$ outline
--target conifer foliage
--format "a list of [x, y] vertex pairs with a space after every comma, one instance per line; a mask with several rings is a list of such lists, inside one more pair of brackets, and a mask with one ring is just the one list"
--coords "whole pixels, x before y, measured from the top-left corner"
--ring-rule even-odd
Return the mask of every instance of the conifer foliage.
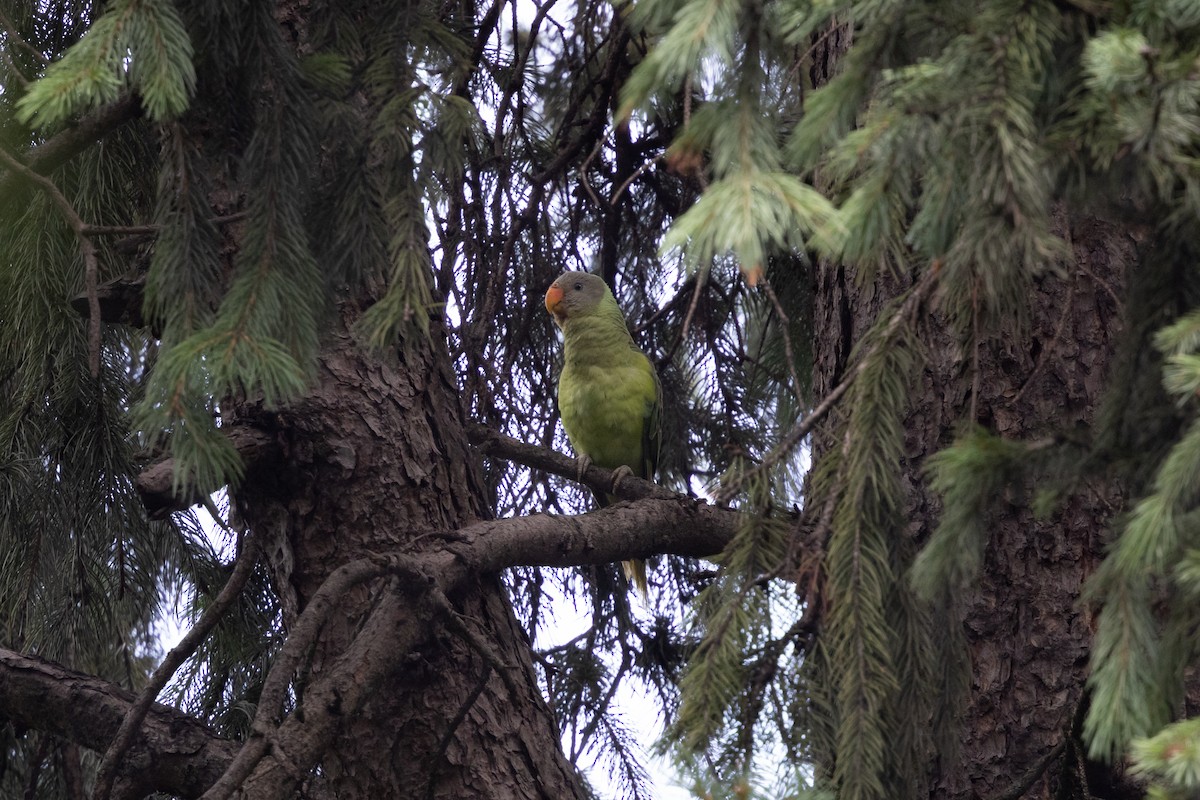
[[[408, 3], [240, 0], [0, 3], [0, 383], [8, 400], [0, 416], [0, 796], [252, 796], [455, 796], [484, 780], [497, 797], [585, 797], [592, 789], [571, 770], [592, 767], [625, 797], [653, 797], [625, 698], [631, 690], [653, 698], [668, 749], [707, 796], [831, 791], [844, 800], [926, 796], [1020, 796], [1031, 787], [1077, 797], [1147, 779], [1162, 798], [1200, 790], [1200, 753], [1189, 685], [1199, 587], [1199, 253], [1200, 8], [1187, 0], [1118, 3], [675, 0]], [[540, 297], [563, 269], [591, 269], [607, 279], [665, 386], [663, 482], [671, 491], [574, 519], [590, 502], [563, 450], [554, 397], [558, 344]], [[1036, 695], [994, 686], [1021, 647], [1072, 654]], [[987, 607], [1010, 577], [1055, 582], [1059, 606], [1020, 605], [1036, 632]], [[156, 671], [158, 624], [173, 604], [196, 629]], [[612, 563], [650, 556], [652, 601], [639, 607]], [[332, 496], [357, 473], [377, 475], [394, 509]], [[91, 697], [92, 725], [74, 725], [54, 686]], [[416, 409], [402, 435], [370, 428], [394, 408]], [[341, 417], [363, 424], [358, 440], [313, 436]], [[141, 710], [113, 684], [177, 706]], [[205, 528], [188, 506], [201, 498], [222, 520]], [[583, 610], [582, 632], [562, 641], [566, 610]], [[1041, 711], [1054, 717], [1033, 740], [1023, 729]], [[1086, 319], [1085, 295], [1110, 318]], [[976, 747], [986, 726], [1004, 745]], [[175, 772], [165, 751], [192, 759]]]

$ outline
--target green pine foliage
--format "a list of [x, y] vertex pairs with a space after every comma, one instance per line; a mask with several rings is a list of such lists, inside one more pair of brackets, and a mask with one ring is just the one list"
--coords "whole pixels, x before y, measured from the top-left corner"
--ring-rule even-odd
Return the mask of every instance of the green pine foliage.
[[[894, 465], [902, 457], [904, 444], [903, 408], [914, 356], [914, 341], [906, 337], [865, 352], [863, 375], [851, 391], [850, 414], [845, 421], [844, 444], [837, 457], [845, 478], [836, 497], [834, 511], [826, 561], [828, 615], [824, 646], [831, 670], [821, 676], [826, 685], [821, 687], [832, 712], [838, 758], [831, 779], [839, 789], [839, 796], [859, 800], [886, 795], [889, 773], [904, 773], [916, 754], [894, 747], [898, 729], [891, 726], [907, 715], [892, 713], [900, 699], [900, 687], [918, 679], [917, 664], [902, 663], [896, 615], [905, 615], [906, 606], [895, 603], [899, 580], [896, 551], [901, 545], [894, 534], [900, 526], [903, 492]], [[883, 325], [859, 345], [866, 349], [886, 335]], [[917, 775], [901, 783], [915, 796], [922, 783]]]
[[926, 467], [930, 474], [930, 485], [942, 498], [945, 506], [936, 529], [912, 565], [909, 579], [914, 590], [925, 602], [932, 602], [945, 592], [961, 596], [979, 577], [983, 567], [984, 549], [988, 540], [987, 514], [992, 504], [1029, 463], [1030, 451], [1023, 443], [1009, 441], [977, 428], [959, 437], [953, 445], [939, 452], [927, 461]]
[[[180, 549], [165, 525], [147, 520], [131, 481], [131, 466], [138, 455], [125, 413], [135, 398], [129, 378], [144, 368], [146, 340], [130, 331], [112, 330], [102, 343], [102, 375], [98, 382], [87, 373], [87, 335], [69, 301], [81, 291], [79, 260], [71, 233], [46, 197], [28, 188], [5, 197], [0, 212], [0, 252], [5, 253], [0, 317], [5, 323], [0, 365], [7, 401], [0, 423], [5, 480], [0, 495], [0, 538], [4, 555], [0, 575], [4, 641], [124, 682], [140, 681], [142, 654], [151, 640], [162, 570], [178, 573]], [[120, 219], [136, 207], [135, 195], [109, 205], [100, 201], [115, 186], [131, 186], [125, 178], [138, 157], [137, 144], [112, 159], [93, 152], [72, 169], [54, 175], [81, 211], [100, 221]]]
[[[766, 742], [786, 741], [791, 735], [791, 709], [775, 688], [773, 678], [784, 661], [793, 657], [798, 631], [773, 629], [796, 614], [794, 606], [770, 579], [772, 571], [785, 560], [790, 532], [785, 521], [762, 516], [747, 515], [742, 527], [720, 559], [725, 575], [699, 593], [692, 604], [693, 622], [700, 639], [679, 682], [682, 701], [668, 735], [685, 753], [709, 752], [723, 774], [736, 774], [752, 767], [757, 750]], [[774, 730], [758, 731], [758, 724], [775, 722]], [[757, 492], [764, 496], [767, 487], [759, 484]]]
[[1194, 796], [1200, 784], [1200, 719], [1189, 719], [1166, 726], [1155, 736], [1134, 741], [1131, 752], [1134, 763], [1134, 772], [1155, 782], [1146, 796], [1151, 800], [1173, 800]]
[[[1188, 659], [1173, 653], [1167, 625], [1156, 620], [1153, 607], [1161, 590], [1176, 594], [1188, 584], [1175, 575], [1187, 575], [1188, 561], [1182, 557], [1200, 544], [1194, 522], [1188, 517], [1200, 501], [1200, 421], [1192, 421], [1162, 460], [1147, 494], [1136, 503], [1095, 580], [1095, 590], [1105, 597], [1093, 655], [1093, 701], [1084, 724], [1094, 756], [1110, 758], [1120, 754], [1134, 738], [1150, 736], [1164, 726], [1182, 691], [1183, 669]], [[1185, 404], [1193, 399], [1200, 373], [1193, 353], [1199, 344], [1196, 313], [1189, 313], [1160, 331], [1155, 342], [1165, 356], [1164, 384], [1168, 392]], [[1180, 610], [1187, 607], [1188, 593], [1179, 596]], [[1185, 625], [1194, 622], [1189, 612]]]
[[[177, 197], [174, 183], [162, 187], [156, 217], [171, 222], [174, 248], [157, 256], [151, 307], [164, 320], [165, 347], [151, 375], [136, 420], [141, 428], [161, 432], [181, 466], [176, 482], [211, 492], [241, 475], [236, 453], [216, 428], [220, 399], [245, 392], [271, 407], [299, 394], [306, 382], [317, 347], [317, 331], [324, 285], [304, 225], [309, 187], [308, 168], [316, 154], [309, 102], [302, 85], [299, 65], [288, 51], [267, 8], [251, 6], [240, 21], [252, 39], [245, 69], [259, 81], [244, 97], [253, 106], [252, 131], [245, 145], [243, 178], [249, 191], [242, 240], [226, 289], [208, 324], [183, 334], [208, 315], [197, 306], [204, 300], [186, 282], [195, 281], [200, 292], [213, 293], [212, 231], [196, 216], [195, 197]], [[177, 152], [164, 165], [187, 167], [187, 154]], [[190, 269], [193, 253], [199, 260], [199, 271]], [[167, 155], [184, 144], [168, 142]]]
[[17, 103], [18, 118], [23, 122], [37, 121], [41, 126], [52, 127], [79, 113], [113, 101], [125, 90], [137, 91], [150, 119], [158, 121], [175, 117], [187, 108], [196, 80], [191, 42], [175, 4], [169, 0], [115, 0], [92, 24], [85, 35], [62, 55]]
[[[148, 519], [132, 480], [146, 459], [142, 434], [131, 425], [129, 411], [141, 398], [141, 383], [154, 358], [154, 345], [143, 331], [122, 325], [106, 326], [102, 334], [99, 376], [89, 374], [89, 337], [76, 305], [86, 286], [77, 242], [60, 209], [36, 186], [13, 182], [0, 199], [0, 378], [6, 400], [0, 419], [0, 637], [4, 647], [30, 652], [135, 689], [142, 685], [159, 651], [157, 628], [163, 599], [194, 583], [197, 572], [217, 563], [216, 557], [197, 548], [205, 539], [189, 514], [170, 522]], [[110, 135], [103, 148], [91, 148], [49, 175], [79, 215], [94, 225], [127, 225], [142, 221], [154, 192], [154, 175], [143, 168], [154, 161], [154, 146], [145, 126], [135, 125]], [[20, 796], [36, 784], [39, 796], [66, 796], [61, 773], [46, 767], [59, 761], [57, 742], [50, 737], [23, 734], [6, 725], [0, 732], [0, 747], [6, 767], [0, 779], [0, 796]], [[22, 96], [17, 83], [5, 82], [0, 125], [6, 148], [28, 136], [13, 109]], [[113, 237], [96, 240], [101, 283], [123, 277], [127, 251]], [[47, 24], [32, 31], [64, 46], [81, 30]], [[94, 769], [95, 761], [85, 756], [85, 768]]]
[[[894, 477], [904, 447], [899, 435], [915, 361], [859, 347], [862, 371], [826, 437], [827, 458], [808, 485], [810, 509], [834, 502], [824, 566], [829, 609], [819, 644], [805, 655], [809, 713], [800, 719], [814, 743], [818, 782], [854, 797], [891, 797], [904, 759], [893, 746], [916, 719], [950, 719], [966, 688], [963, 658], [943, 649], [926, 662], [922, 643], [949, 641], [962, 648], [961, 630], [948, 637], [929, 623], [935, 608], [957, 626], [957, 609], [982, 569], [990, 506], [998, 492], [1040, 474], [1048, 489], [1029, 501], [1044, 511], [1093, 469], [1116, 468], [1142, 498], [1134, 507], [1091, 591], [1101, 605], [1085, 731], [1093, 757], [1113, 757], [1169, 720], [1180, 692], [1192, 616], [1184, 599], [1191, 573], [1198, 465], [1193, 407], [1199, 382], [1195, 319], [1190, 313], [1156, 335], [1160, 358], [1145, 348], [1154, 333], [1194, 302], [1197, 116], [1195, 65], [1200, 48], [1194, 4], [1141, 2], [1113, 5], [998, 2], [905, 4], [884, 2], [733, 4], [665, 0], [639, 3], [634, 19], [658, 39], [626, 85], [624, 112], [649, 124], [673, 94], [684, 92], [692, 109], [671, 150], [702, 160], [712, 182], [664, 240], [696, 264], [731, 250], [751, 275], [765, 252], [803, 245], [849, 265], [864, 283], [885, 272], [906, 282], [934, 270], [936, 309], [955, 323], [964, 345], [1003, 324], [1025, 323], [1027, 294], [1035, 281], [1070, 264], [1070, 250], [1052, 222], [1064, 206], [1121, 219], [1145, 220], [1157, 242], [1141, 251], [1146, 269], [1130, 277], [1129, 334], [1112, 370], [1112, 392], [1089, 441], [1013, 442], [970, 430], [929, 463], [930, 480], [945, 503], [941, 521], [919, 558], [904, 538]], [[835, 206], [818, 217], [781, 215], [765, 198], [777, 195], [778, 184], [761, 177], [777, 171], [811, 180]], [[827, 85], [805, 87], [805, 71], [824, 36], [849, 19], [852, 42]], [[899, 686], [917, 687], [906, 701], [932, 717], [898, 711]], [[754, 185], [757, 203], [734, 187]], [[920, 777], [910, 775], [900, 785], [919, 788]], [[1160, 382], [1177, 407], [1164, 402]]]
[[[180, 462], [179, 481], [208, 492], [241, 478], [241, 464], [220, 430], [229, 407], [286, 405], [310, 387], [330, 314], [358, 316], [358, 338], [372, 347], [403, 346], [417, 336], [447, 335], [464, 404], [473, 418], [525, 440], [565, 449], [553, 400], [558, 346], [540, 296], [563, 268], [604, 273], [663, 381], [667, 415], [661, 482], [693, 495], [726, 486], [749, 514], [719, 569], [677, 558], [652, 563], [652, 611], [632, 609], [616, 569], [513, 570], [505, 577], [573, 756], [598, 759], [633, 797], [650, 793], [617, 697], [630, 681], [657, 699], [678, 753], [705, 766], [708, 785], [738, 796], [764, 753], [783, 752], [822, 791], [853, 800], [922, 794], [932, 726], [943, 757], [965, 686], [958, 612], [983, 566], [993, 502], [1002, 491], [1056, 471], [1041, 506], [1105, 469], [1136, 495], [1091, 590], [1099, 612], [1085, 731], [1093, 757], [1133, 756], [1164, 797], [1195, 790], [1194, 725], [1167, 726], [1179, 703], [1200, 581], [1200, 427], [1195, 408], [1200, 372], [1197, 260], [1200, 10], [1187, 1], [1126, 3], [665, 0], [525, 8], [522, 4], [310, 2], [303, 26], [281, 25], [268, 2], [117, 0], [105, 4], [0, 2], [0, 148], [18, 158], [127, 93], [140, 99], [142, 115], [47, 174], [86, 224], [136, 230], [94, 234], [101, 283], [127, 277], [145, 284], [144, 325], [104, 325], [99, 376], [90, 375], [88, 328], [76, 309], [88, 282], [72, 222], [39, 186], [13, 180], [0, 202], [0, 382], [11, 401], [0, 419], [0, 622], [5, 641], [136, 687], [145, 675], [163, 588], [182, 592], [197, 614], [225, 579], [228, 561], [185, 515], [149, 521], [131, 485], [141, 465], [167, 451]], [[922, 360], [921, 325], [906, 300], [882, 304], [841, 374], [855, 381], [818, 434], [824, 455], [803, 484], [804, 453], [770, 450], [812, 408], [813, 290], [818, 269], [908, 286], [915, 305], [951, 320], [962, 345], [1025, 318], [1029, 287], [1071, 263], [1053, 220], [1063, 208], [1133, 220], [1150, 234], [1126, 291], [1127, 339], [1109, 376], [1110, 401], [1082, 441], [1012, 442], [970, 427], [926, 466], [944, 513], [920, 555], [905, 522], [904, 426]], [[244, 734], [265, 670], [284, 633], [264, 575], [259, 575], [186, 673], [176, 699], [233, 737]], [[494, 514], [584, 511], [588, 497], [566, 482], [494, 461], [485, 476]], [[589, 609], [587, 632], [568, 644], [545, 641], [560, 598]], [[824, 86], [812, 86], [820, 46], [846, 20], [851, 45]], [[10, 761], [28, 759], [36, 744], [4, 729]], [[798, 533], [786, 510], [803, 499], [806, 528]], [[2, 795], [29, 771], [0, 776]]]

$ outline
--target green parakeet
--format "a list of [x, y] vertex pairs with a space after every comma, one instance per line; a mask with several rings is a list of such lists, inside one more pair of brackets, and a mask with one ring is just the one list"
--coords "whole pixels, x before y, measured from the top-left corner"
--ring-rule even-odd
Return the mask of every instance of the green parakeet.
[[[585, 272], [565, 272], [554, 281], [546, 293], [545, 306], [564, 335], [564, 365], [558, 382], [558, 405], [565, 431], [581, 462], [628, 473], [653, 481], [660, 452], [662, 395], [661, 385], [650, 359], [635, 345], [614, 295], [601, 277]], [[642, 561], [622, 562], [626, 576], [644, 596], [647, 589], [645, 565]], [[596, 495], [602, 507], [612, 501], [613, 497]]]

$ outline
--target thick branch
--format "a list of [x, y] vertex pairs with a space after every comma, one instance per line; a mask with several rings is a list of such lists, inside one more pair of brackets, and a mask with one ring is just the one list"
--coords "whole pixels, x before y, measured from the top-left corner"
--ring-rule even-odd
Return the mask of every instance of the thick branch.
[[[567, 566], [607, 563], [663, 553], [702, 557], [717, 554], [736, 533], [738, 513], [679, 496], [667, 498], [653, 497], [576, 517], [543, 514], [480, 522], [452, 532], [429, 532], [424, 538], [448, 543], [423, 554], [397, 552], [346, 565], [334, 574], [358, 573], [364, 580], [386, 574], [405, 574], [418, 603], [393, 593], [383, 602], [339, 661], [305, 689], [301, 708], [276, 728], [268, 723], [247, 745], [236, 782], [248, 797], [285, 797], [318, 764], [341, 721], [369, 698], [373, 687], [429, 634], [430, 612], [418, 598], [436, 589], [447, 595], [485, 575], [516, 565]], [[135, 696], [104, 681], [9, 651], [0, 651], [0, 714], [26, 727], [40, 729], [101, 752], [110, 745]], [[136, 776], [146, 791], [157, 789], [192, 798], [212, 786], [233, 762], [235, 747], [187, 716], [155, 704], [125, 759], [123, 774]], [[642, 481], [621, 483], [621, 494], [641, 490], [666, 491]], [[292, 632], [320, 631], [320, 625], [305, 626], [303, 614]], [[289, 639], [285, 649], [304, 651], [304, 642]], [[563, 456], [558, 466], [569, 473], [575, 462]], [[600, 471], [600, 486], [607, 471]]]
[[[469, 424], [468, 431], [469, 440], [484, 454], [502, 458], [574, 480], [579, 480], [578, 461], [556, 451], [525, 443], [478, 424]], [[172, 512], [186, 509], [204, 498], [194, 491], [178, 497], [174, 492], [175, 478], [175, 461], [168, 457], [156, 461], [141, 472], [134, 482], [146, 508], [154, 518], [160, 518]], [[624, 477], [613, 492], [613, 471], [591, 465], [582, 475], [583, 483], [597, 492], [614, 494], [622, 500], [638, 500], [651, 497], [661, 499], [686, 498], [663, 487], [635, 477]], [[234, 426], [226, 433], [248, 469], [273, 457], [275, 441], [269, 433], [247, 426]]]
[[[44, 731], [97, 751], [103, 751], [114, 736], [136, 698], [133, 694], [108, 682], [26, 655], [0, 648], [0, 716], [20, 726]], [[186, 714], [157, 704], [153, 705], [125, 759], [123, 775], [139, 784], [141, 795], [157, 790], [185, 797], [197, 797], [220, 776], [238, 748]]]
[[[477, 580], [477, 576], [516, 565], [567, 566], [608, 563], [662, 553], [702, 557], [718, 554], [737, 532], [738, 513], [682, 497], [667, 499], [651, 498], [575, 517], [542, 514], [477, 523], [450, 534], [451, 544], [423, 555], [397, 553], [353, 561], [336, 570], [298, 620], [266, 684], [252, 728], [255, 734], [205, 800], [223, 800], [239, 790], [243, 797], [260, 799], [292, 797], [301, 779], [317, 765], [342, 721], [370, 697], [376, 685], [428, 636], [429, 599]], [[410, 597], [388, 594], [342, 657], [305, 691], [300, 706], [277, 727], [273, 723], [281, 693], [296, 666], [294, 657], [307, 651], [336, 599], [356, 583], [388, 574], [403, 575]]]
[[[204, 500], [204, 495], [195, 489], [179, 496], [173, 491], [176, 483], [176, 464], [173, 458], [168, 457], [156, 461], [141, 472], [135, 480], [135, 486], [144, 505], [152, 518], [162, 518], [173, 512], [182, 510]], [[233, 426], [226, 433], [248, 470], [256, 463], [269, 458], [274, 452], [275, 440], [269, 433], [249, 426]], [[188, 485], [193, 483], [185, 480], [181, 484]]]
[[[125, 96], [87, 116], [24, 154], [23, 163], [32, 170], [43, 175], [52, 171], [108, 133], [140, 115], [141, 111], [140, 101], [135, 96]], [[11, 171], [0, 175], [0, 197], [11, 193], [16, 183], [26, 178]]]

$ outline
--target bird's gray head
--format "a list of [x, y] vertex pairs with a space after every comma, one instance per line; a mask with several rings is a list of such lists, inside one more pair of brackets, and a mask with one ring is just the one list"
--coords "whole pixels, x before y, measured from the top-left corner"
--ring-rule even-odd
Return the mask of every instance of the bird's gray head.
[[545, 297], [545, 306], [559, 327], [563, 326], [567, 320], [594, 313], [608, 297], [612, 297], [611, 292], [603, 279], [594, 274], [577, 271], [570, 271], [562, 274], [550, 285]]

